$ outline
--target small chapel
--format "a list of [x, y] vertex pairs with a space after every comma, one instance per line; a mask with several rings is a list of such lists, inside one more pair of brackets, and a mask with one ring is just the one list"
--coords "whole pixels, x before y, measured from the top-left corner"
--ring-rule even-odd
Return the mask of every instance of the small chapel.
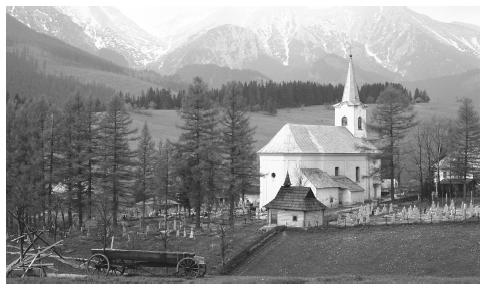
[[260, 195], [259, 208], [263, 207], [274, 199], [285, 180], [286, 174], [290, 176], [290, 181], [298, 186], [309, 187], [317, 199], [328, 208], [333, 208], [352, 205], [369, 200], [379, 199], [381, 195], [381, 182], [377, 172], [381, 161], [371, 156], [376, 152], [376, 148], [367, 141], [366, 118], [367, 106], [359, 101], [358, 88], [354, 74], [352, 54], [349, 58], [347, 77], [341, 102], [334, 105], [335, 115], [333, 126], [321, 125], [307, 125], [286, 123], [268, 143], [258, 152], [260, 167]]

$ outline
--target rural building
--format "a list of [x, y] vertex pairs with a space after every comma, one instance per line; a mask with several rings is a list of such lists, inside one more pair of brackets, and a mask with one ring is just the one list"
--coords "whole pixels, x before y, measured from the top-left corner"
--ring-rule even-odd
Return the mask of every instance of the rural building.
[[286, 179], [283, 186], [279, 190], [275, 198], [264, 207], [268, 210], [268, 219], [269, 225], [283, 225], [293, 227], [308, 227], [322, 225], [323, 221], [325, 206], [319, 201], [318, 201], [310, 187], [296, 186], [292, 186], [288, 174], [286, 174]]
[[318, 200], [328, 207], [336, 207], [340, 205], [348, 205], [373, 199], [379, 199], [381, 195], [380, 178], [373, 173], [380, 167], [380, 160], [371, 157], [376, 151], [375, 147], [366, 141], [367, 134], [366, 127], [366, 105], [360, 102], [356, 81], [354, 77], [352, 59], [350, 54], [347, 78], [341, 102], [333, 106], [335, 110], [334, 126], [318, 125], [285, 124], [279, 131], [258, 153], [260, 164], [260, 208], [264, 207], [275, 198], [287, 171], [295, 183], [312, 188]]
[[[458, 173], [457, 168], [456, 159], [447, 156], [439, 161], [439, 177], [437, 180], [437, 169], [435, 172], [435, 181], [439, 183], [438, 191], [440, 197], [446, 194], [450, 197], [463, 197], [464, 185], [465, 183], [468, 196], [472, 192], [474, 196], [478, 196], [479, 192], [478, 181], [476, 181], [473, 173], [467, 173], [465, 181], [464, 180], [463, 173]], [[479, 168], [471, 164], [469, 170], [472, 171], [478, 171]]]

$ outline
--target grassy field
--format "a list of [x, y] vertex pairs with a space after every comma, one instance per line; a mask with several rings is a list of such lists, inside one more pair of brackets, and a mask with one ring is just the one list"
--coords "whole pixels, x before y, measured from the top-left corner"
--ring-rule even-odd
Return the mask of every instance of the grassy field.
[[[195, 232], [195, 239], [184, 238], [182, 237], [177, 238], [174, 233], [170, 234], [166, 250], [171, 251], [178, 251], [193, 252], [197, 255], [205, 257], [208, 274], [217, 274], [221, 267], [221, 254], [220, 245], [221, 241], [217, 233], [215, 224], [212, 224], [209, 232], [204, 224], [204, 230]], [[242, 217], [239, 217], [234, 230], [228, 230], [226, 240], [229, 244], [226, 253], [226, 261], [233, 256], [251, 244], [262, 233], [257, 230], [265, 224], [265, 220], [258, 220], [256, 219], [244, 221]], [[88, 259], [91, 255], [90, 248], [103, 248], [103, 241], [94, 237], [81, 236], [79, 232], [75, 232], [65, 239], [61, 251], [62, 255], [70, 257], [83, 258]], [[114, 249], [125, 249], [159, 251], [165, 251], [163, 239], [158, 235], [152, 234], [145, 239], [136, 239], [136, 241], [128, 243], [127, 239], [121, 237], [121, 233], [116, 233], [114, 244]], [[82, 269], [77, 269], [58, 261], [54, 258], [50, 258], [49, 261], [55, 264], [55, 270], [50, 272], [65, 274], [83, 274], [86, 272]], [[174, 273], [176, 269], [154, 268], [147, 268], [148, 272], [158, 275], [166, 276]], [[139, 221], [131, 221], [129, 231], [139, 231], [137, 228]], [[7, 254], [7, 264], [16, 259], [18, 255], [11, 254]], [[158, 224], [157, 220], [151, 219], [147, 219], [145, 223], [157, 226]], [[126, 272], [135, 275], [144, 271], [130, 271]], [[7, 246], [7, 251], [18, 251], [11, 247]], [[50, 243], [54, 243], [53, 239], [49, 239], [45, 234]], [[190, 228], [187, 228], [187, 237], [190, 232]], [[14, 245], [14, 243], [7, 242], [7, 245]], [[110, 238], [107, 245], [110, 246]]]
[[[279, 109], [277, 115], [273, 116], [260, 112], [254, 112], [250, 113], [251, 126], [256, 127], [255, 134], [255, 138], [256, 142], [255, 147], [257, 150], [263, 147], [280, 129], [285, 123], [304, 124], [334, 125], [334, 108], [325, 106], [320, 105], [314, 106], [295, 108]], [[133, 122], [132, 127], [136, 128], [140, 131], [145, 121], [147, 122], [151, 131], [153, 138], [157, 141], [168, 139], [176, 141], [181, 132], [176, 126], [183, 123], [179, 117], [178, 113], [173, 110], [148, 110], [141, 113], [132, 112], [131, 115]], [[458, 105], [451, 106], [430, 102], [432, 103], [418, 104], [414, 106], [419, 119], [427, 119], [434, 116], [439, 117], [456, 118], [457, 114]], [[369, 115], [374, 107], [370, 105]], [[135, 147], [135, 143], [132, 143], [133, 147]]]
[[[479, 258], [480, 254], [479, 237], [479, 223], [469, 223], [465, 224], [436, 224], [364, 227], [341, 229], [332, 228], [305, 232], [288, 229], [248, 259], [246, 263], [234, 271], [233, 275], [220, 275], [210, 274], [200, 279], [184, 279], [173, 277], [161, 276], [134, 275], [119, 277], [98, 278], [89, 276], [78, 278], [58, 277], [40, 278], [28, 277], [24, 279], [7, 278], [7, 283], [148, 283], [183, 284], [234, 283], [258, 284], [309, 283], [479, 283]], [[239, 229], [240, 233], [250, 236], [250, 230]], [[207, 251], [202, 253], [215, 253], [207, 247]], [[147, 243], [139, 243], [143, 246]]]
[[246, 264], [235, 271], [236, 275], [247, 276], [269, 276], [308, 277], [360, 275], [367, 277], [383, 277], [395, 282], [407, 283], [407, 276], [410, 282], [421, 277], [432, 277], [436, 279], [440, 277], [457, 278], [473, 279], [472, 282], [479, 283], [479, 258], [480, 252], [479, 239], [479, 223], [460, 224], [404, 225], [396, 226], [383, 226], [339, 229], [335, 228], [306, 233], [298, 231], [284, 231], [272, 245], [266, 247], [249, 260]]

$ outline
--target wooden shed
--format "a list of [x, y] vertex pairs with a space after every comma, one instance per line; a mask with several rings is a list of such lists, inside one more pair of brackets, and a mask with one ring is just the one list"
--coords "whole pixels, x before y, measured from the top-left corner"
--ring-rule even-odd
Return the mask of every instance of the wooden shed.
[[285, 225], [291, 227], [309, 227], [322, 225], [323, 221], [324, 213], [326, 206], [317, 200], [313, 192], [310, 187], [296, 186], [291, 186], [289, 175], [286, 175], [286, 180], [274, 199], [264, 206], [268, 211], [268, 224], [273, 225]]

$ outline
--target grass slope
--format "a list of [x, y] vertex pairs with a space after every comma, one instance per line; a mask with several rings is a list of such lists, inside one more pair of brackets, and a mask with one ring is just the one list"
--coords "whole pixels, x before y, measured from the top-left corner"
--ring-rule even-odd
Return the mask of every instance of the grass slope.
[[479, 256], [480, 252], [479, 239], [479, 222], [475, 223], [453, 224], [382, 226], [364, 227], [348, 229], [329, 229], [307, 233], [289, 230], [282, 233], [279, 240], [258, 253], [245, 267], [241, 267], [239, 275], [254, 276], [318, 277], [323, 276], [354, 275], [377, 276], [384, 275], [389, 278], [396, 276], [402, 284], [407, 282], [404, 276], [413, 277], [429, 276], [434, 277], [479, 277]]
[[[307, 107], [286, 109], [279, 109], [277, 115], [273, 116], [264, 113], [254, 112], [250, 113], [250, 119], [251, 125], [256, 127], [255, 134], [255, 148], [258, 150], [264, 146], [280, 129], [285, 123], [305, 124], [334, 125], [334, 109], [330, 106], [311, 106]], [[132, 112], [131, 116], [133, 120], [132, 128], [138, 128], [138, 132], [140, 132], [145, 121], [147, 122], [153, 138], [157, 141], [169, 139], [175, 142], [182, 131], [176, 127], [183, 123], [176, 111], [172, 110], [150, 110], [139, 113]], [[430, 103], [418, 104], [414, 106], [419, 119], [429, 119], [434, 116], [439, 117], [456, 118], [457, 114], [458, 105], [450, 105], [442, 104], [438, 102], [434, 103]], [[370, 115], [375, 106], [371, 104], [367, 115]], [[132, 143], [132, 147], [135, 148], [135, 143]]]

